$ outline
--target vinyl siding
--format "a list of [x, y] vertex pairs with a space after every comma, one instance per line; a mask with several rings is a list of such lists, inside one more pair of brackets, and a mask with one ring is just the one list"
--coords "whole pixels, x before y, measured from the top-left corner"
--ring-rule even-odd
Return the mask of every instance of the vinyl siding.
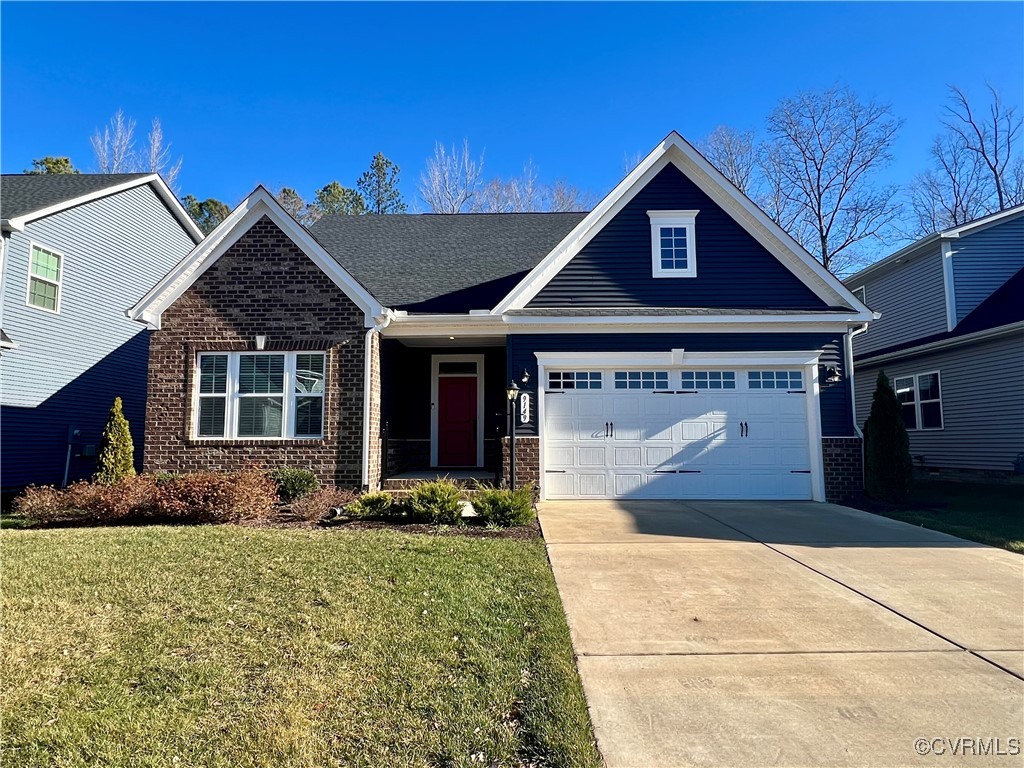
[[926, 254], [862, 282], [846, 281], [851, 290], [864, 286], [867, 305], [873, 310], [881, 313], [881, 318], [871, 323], [867, 332], [854, 338], [854, 351], [856, 356], [946, 331], [947, 327], [944, 283], [940, 247], [936, 246]]
[[[571, 352], [592, 351], [596, 352], [663, 351], [677, 349], [696, 351], [795, 351], [821, 350], [820, 367], [836, 366], [841, 374], [841, 381], [831, 384], [825, 383], [823, 371], [819, 367], [820, 405], [823, 436], [847, 437], [853, 435], [851, 400], [843, 363], [843, 335], [803, 333], [668, 334], [589, 334], [513, 335], [508, 337], [508, 377], [518, 380], [524, 369], [530, 373], [531, 390], [546, 384], [539, 381], [536, 352]], [[533, 423], [516, 428], [518, 432], [525, 435], [537, 435], [537, 426], [535, 418]]]
[[858, 367], [856, 373], [856, 400], [858, 421], [863, 425], [870, 413], [871, 402], [880, 368], [891, 378], [939, 370], [943, 418], [943, 430], [913, 430], [909, 432], [912, 455], [923, 456], [928, 467], [1011, 471], [1014, 458], [1024, 451], [1024, 334], [1017, 334], [928, 355], [923, 355], [877, 366]]
[[965, 235], [954, 242], [952, 259], [956, 301], [957, 322], [959, 322], [1019, 270], [1024, 267], [1024, 217], [1017, 217]]
[[[20, 346], [0, 359], [4, 438], [2, 449], [3, 487], [11, 487], [30, 482], [58, 482], [62, 479], [69, 425], [82, 430], [81, 445], [96, 444], [114, 396], [122, 396], [136, 443], [136, 459], [141, 461], [148, 347], [148, 333], [142, 325], [126, 318], [124, 313], [195, 245], [151, 187], [145, 185], [28, 223], [24, 232], [12, 232], [6, 248], [3, 283], [3, 328]], [[30, 241], [63, 253], [60, 314], [49, 313], [26, 304]], [[88, 474], [93, 461], [83, 458], [78, 474]], [[15, 426], [20, 435], [31, 435], [31, 440], [11, 440]]]
[[[680, 171], [670, 164], [653, 178], [531, 301], [528, 307], [605, 306], [712, 307], [798, 309], [819, 309], [826, 306], [813, 292]], [[695, 224], [696, 278], [653, 278], [652, 273], [651, 210], [699, 210]]]

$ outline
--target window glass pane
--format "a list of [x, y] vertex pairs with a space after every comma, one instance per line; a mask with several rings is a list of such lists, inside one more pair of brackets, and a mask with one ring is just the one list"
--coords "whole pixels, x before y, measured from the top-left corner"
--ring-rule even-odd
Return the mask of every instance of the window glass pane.
[[930, 402], [922, 402], [920, 406], [921, 414], [921, 428], [926, 429], [939, 429], [942, 427], [941, 406], [940, 402], [936, 401]]
[[921, 401], [930, 400], [938, 400], [940, 397], [939, 382], [939, 378], [938, 374], [926, 374], [918, 377], [919, 396]]
[[41, 249], [33, 245], [31, 260], [31, 274], [56, 282], [60, 280], [60, 257], [56, 254]]
[[304, 437], [313, 436], [320, 436], [322, 432], [322, 422], [323, 398], [318, 396], [300, 396], [296, 398], [295, 415], [295, 435]]
[[901, 404], [901, 413], [903, 418], [904, 424], [907, 429], [917, 429], [917, 420], [914, 402]]
[[58, 287], [54, 284], [45, 282], [34, 277], [30, 279], [29, 303], [35, 306], [56, 312]]
[[476, 375], [477, 371], [477, 363], [472, 361], [464, 362], [457, 362], [451, 361], [445, 362], [443, 361], [438, 363], [438, 370], [439, 374], [445, 374], [449, 375], [458, 374]]
[[803, 388], [802, 371], [750, 371], [748, 375], [748, 388], [764, 390], [799, 390]]
[[735, 372], [731, 371], [682, 371], [681, 376], [681, 382], [684, 389], [695, 389], [699, 390], [716, 389], [735, 389]]
[[224, 436], [226, 398], [220, 397], [204, 397], [199, 399], [198, 435], [202, 437], [219, 437]]
[[281, 437], [282, 415], [283, 410], [281, 397], [249, 397], [238, 399], [238, 429], [237, 433], [239, 437]]
[[296, 393], [322, 393], [324, 389], [324, 367], [325, 359], [323, 354], [300, 354], [296, 356], [295, 389]]
[[602, 389], [602, 372], [570, 371], [553, 371], [548, 374], [548, 385], [550, 389], [557, 390], [584, 389]]
[[915, 399], [914, 381], [913, 378], [902, 378], [900, 379], [895, 379], [893, 383], [897, 398], [900, 403], [913, 403]]
[[200, 394], [214, 394], [226, 392], [227, 367], [228, 355], [202, 355], [199, 362], [200, 372]]
[[241, 355], [239, 359], [239, 394], [264, 393], [283, 393], [284, 363], [284, 355]]

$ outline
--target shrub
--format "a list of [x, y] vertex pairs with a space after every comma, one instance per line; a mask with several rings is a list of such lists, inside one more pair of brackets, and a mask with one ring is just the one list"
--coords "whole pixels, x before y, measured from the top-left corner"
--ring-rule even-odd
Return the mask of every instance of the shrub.
[[321, 486], [316, 476], [311, 470], [292, 467], [281, 467], [270, 470], [269, 475], [277, 485], [278, 496], [282, 502], [290, 502], [303, 497], [317, 490]]
[[116, 396], [105, 427], [102, 434], [95, 478], [96, 482], [109, 485], [136, 475], [134, 467], [134, 448], [128, 422], [124, 416], [122, 400]]
[[312, 522], [316, 522], [327, 518], [334, 509], [347, 508], [356, 505], [357, 494], [350, 490], [331, 486], [318, 489], [304, 495], [292, 503], [289, 508], [278, 511], [277, 518], [283, 520], [294, 520]]
[[83, 481], [75, 483], [62, 490], [47, 486], [27, 488], [13, 503], [15, 513], [37, 524], [75, 523], [80, 524], [104, 524], [152, 519], [157, 513], [157, 483], [150, 475], [124, 478], [111, 484], [91, 483]]
[[441, 479], [418, 484], [404, 502], [410, 520], [415, 522], [462, 525], [461, 511], [462, 489], [450, 480]]
[[377, 518], [386, 518], [399, 517], [405, 512], [401, 504], [396, 502], [393, 496], [385, 492], [372, 492], [363, 495], [346, 509], [346, 513], [354, 517]]
[[157, 514], [161, 519], [173, 522], [204, 523], [236, 522], [242, 520], [269, 519], [275, 510], [278, 501], [276, 484], [259, 469], [249, 469], [234, 473], [202, 472], [181, 475], [160, 484], [157, 496]]
[[869, 496], [885, 501], [896, 502], [904, 500], [909, 494], [912, 477], [912, 462], [909, 446], [909, 438], [902, 417], [900, 405], [884, 371], [879, 373], [869, 416], [865, 424], [865, 470], [866, 490]]
[[478, 515], [487, 523], [503, 527], [509, 527], [526, 525], [535, 521], [534, 488], [531, 484], [513, 490], [501, 488], [481, 487], [470, 501]]

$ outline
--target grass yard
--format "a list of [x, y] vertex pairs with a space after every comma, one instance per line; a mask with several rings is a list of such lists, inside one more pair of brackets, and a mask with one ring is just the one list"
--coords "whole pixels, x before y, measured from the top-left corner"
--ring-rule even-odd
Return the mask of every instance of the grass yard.
[[336, 532], [229, 527], [155, 527], [3, 531], [2, 762], [3, 766], [595, 766], [599, 763], [563, 614], [542, 541], [428, 536], [382, 531]]
[[914, 486], [910, 501], [898, 508], [876, 507], [871, 505], [870, 511], [895, 519], [1024, 554], [1024, 483], [987, 483], [934, 480], [917, 480]]

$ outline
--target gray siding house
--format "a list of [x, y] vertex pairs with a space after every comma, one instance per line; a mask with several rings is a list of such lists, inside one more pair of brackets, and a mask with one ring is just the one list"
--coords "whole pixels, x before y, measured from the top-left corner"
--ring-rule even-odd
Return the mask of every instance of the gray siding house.
[[846, 285], [873, 310], [882, 314], [866, 332], [854, 336], [853, 347], [856, 367], [855, 404], [858, 425], [862, 427], [868, 416], [878, 373], [884, 371], [898, 393], [916, 464], [928, 468], [1010, 472], [1018, 455], [1024, 453], [1024, 206], [1019, 206], [947, 231], [932, 234], [846, 279]]
[[134, 304], [154, 282], [192, 249], [203, 236], [167, 186], [156, 174], [3, 175], [0, 184], [2, 247], [0, 251], [0, 420], [0, 484], [6, 493], [31, 484], [54, 484], [89, 476], [94, 470], [96, 449], [112, 401], [120, 395], [136, 441], [136, 458], [141, 466], [149, 334], [125, 316], [125, 310]]

